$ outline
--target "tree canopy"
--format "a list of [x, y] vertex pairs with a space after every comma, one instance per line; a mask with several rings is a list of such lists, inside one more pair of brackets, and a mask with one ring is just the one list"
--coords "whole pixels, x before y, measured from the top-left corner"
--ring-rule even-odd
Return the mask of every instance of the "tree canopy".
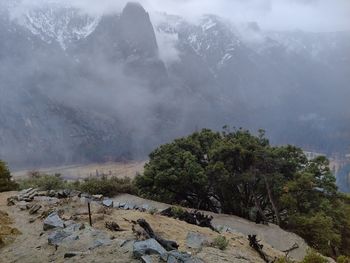
[[184, 138], [177, 139], [154, 150], [150, 155], [150, 161], [145, 166], [144, 174], [136, 177], [136, 183], [142, 195], [153, 199], [200, 209], [237, 215], [258, 222], [271, 222], [293, 231], [306, 239], [310, 245], [327, 255], [333, 255], [337, 253], [350, 254], [350, 238], [349, 234], [350, 228], [349, 198], [341, 195], [337, 192], [336, 181], [329, 168], [329, 161], [324, 157], [319, 157], [313, 160], [308, 160], [301, 149], [290, 145], [284, 146], [272, 146], [266, 138], [264, 131], [260, 130], [257, 137], [246, 130], [240, 129], [232, 131], [225, 127], [222, 132], [216, 132], [206, 129]]

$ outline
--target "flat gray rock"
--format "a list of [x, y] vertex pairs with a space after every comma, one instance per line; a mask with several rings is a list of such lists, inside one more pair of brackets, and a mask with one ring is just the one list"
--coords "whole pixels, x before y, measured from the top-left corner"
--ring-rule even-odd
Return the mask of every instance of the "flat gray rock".
[[190, 248], [196, 249], [200, 249], [204, 244], [208, 242], [207, 237], [201, 234], [193, 232], [189, 232], [186, 238], [186, 246]]
[[168, 263], [203, 263], [203, 261], [198, 258], [194, 257], [193, 258], [190, 254], [186, 253], [179, 252], [178, 250], [174, 250], [174, 251], [167, 252], [166, 256], [161, 258]]
[[179, 262], [174, 256], [170, 255], [169, 255], [166, 262], [169, 263], [179, 263]]
[[191, 255], [186, 253], [182, 253], [177, 250], [172, 251], [168, 252], [167, 253], [167, 263], [188, 262], [187, 261], [191, 259]]
[[125, 210], [133, 210], [135, 208], [135, 204], [129, 203], [127, 203], [124, 207]]
[[[73, 223], [70, 223], [71, 221], [68, 221], [65, 224], [66, 226], [65, 231], [70, 232], [75, 232], [81, 230], [85, 228], [85, 225], [81, 223], [75, 223], [73, 220]], [[68, 226], [67, 224], [69, 222]]]
[[109, 239], [96, 239], [95, 241], [94, 239], [93, 245], [89, 247], [89, 250], [92, 250], [99, 247], [104, 246], [110, 245], [113, 242]]
[[71, 236], [71, 233], [61, 230], [57, 230], [49, 234], [48, 239], [48, 243], [51, 245], [58, 245], [65, 239]]

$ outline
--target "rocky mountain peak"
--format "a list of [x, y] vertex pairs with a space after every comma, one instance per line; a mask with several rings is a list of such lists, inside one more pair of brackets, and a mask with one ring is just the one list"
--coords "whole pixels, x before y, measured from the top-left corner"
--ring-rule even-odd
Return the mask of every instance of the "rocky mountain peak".
[[145, 10], [139, 3], [129, 2], [123, 10], [120, 19], [121, 32], [123, 40], [125, 41], [125, 45], [128, 49], [147, 56], [153, 57], [157, 55], [158, 49], [155, 32], [148, 13]]
[[124, 8], [123, 11], [123, 13], [139, 13], [139, 15], [144, 15], [148, 13], [146, 11], [140, 3], [136, 2], [128, 2]]

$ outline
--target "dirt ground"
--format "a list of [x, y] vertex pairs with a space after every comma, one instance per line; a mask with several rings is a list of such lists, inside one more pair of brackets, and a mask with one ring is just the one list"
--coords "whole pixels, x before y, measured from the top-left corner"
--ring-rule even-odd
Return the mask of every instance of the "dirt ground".
[[[153, 215], [147, 212], [143, 212], [119, 209], [106, 208], [99, 204], [92, 205], [93, 221], [93, 228], [106, 233], [110, 236], [112, 241], [111, 245], [98, 248], [71, 259], [64, 259], [64, 253], [71, 250], [78, 251], [83, 248], [84, 241], [82, 236], [78, 246], [64, 247], [64, 246], [56, 248], [53, 246], [48, 245], [47, 234], [43, 230], [43, 219], [39, 218], [40, 213], [36, 216], [30, 216], [27, 210], [22, 211], [16, 206], [7, 207], [6, 201], [9, 196], [13, 196], [13, 193], [0, 193], [0, 210], [8, 214], [8, 218], [5, 223], [10, 224], [10, 227], [18, 229], [21, 234], [15, 235], [13, 241], [0, 249], [0, 262], [5, 263], [22, 262], [26, 263], [57, 262], [118, 262], [116, 263], [141, 262], [132, 258], [132, 249], [130, 246], [120, 247], [119, 241], [135, 239], [135, 235], [132, 230], [132, 225], [131, 221], [143, 218], [147, 220], [153, 228], [155, 232], [164, 238], [174, 240], [180, 245], [179, 251], [189, 252], [201, 259], [206, 263], [217, 262], [234, 262], [245, 263], [252, 262], [257, 263], [264, 262], [254, 250], [250, 248], [247, 238], [244, 234], [234, 233], [227, 233], [223, 234], [229, 240], [229, 244], [225, 252], [209, 246], [205, 246], [199, 250], [195, 250], [189, 249], [186, 245], [186, 237], [189, 232], [199, 233], [207, 238], [208, 244], [220, 234], [209, 229], [199, 227], [166, 217], [158, 215]], [[87, 205], [78, 198], [75, 199], [64, 199], [54, 206], [41, 203], [43, 206], [43, 210], [51, 208], [59, 209], [62, 213], [62, 218], [66, 220], [74, 218], [77, 222], [82, 222], [88, 227]], [[120, 232], [111, 232], [105, 228], [105, 222], [112, 221], [117, 222], [124, 231]], [[283, 256], [283, 254], [265, 243], [264, 248], [267, 254], [273, 258], [278, 256]], [[31, 218], [36, 220], [30, 224], [29, 220]], [[1, 222], [2, 226], [5, 222]]]

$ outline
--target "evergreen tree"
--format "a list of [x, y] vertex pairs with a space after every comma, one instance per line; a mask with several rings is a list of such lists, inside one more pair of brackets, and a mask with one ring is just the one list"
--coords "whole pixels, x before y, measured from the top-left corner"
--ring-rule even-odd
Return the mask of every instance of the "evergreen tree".
[[329, 168], [329, 162], [324, 156], [308, 161], [302, 150], [293, 146], [271, 146], [261, 130], [256, 137], [248, 131], [241, 129], [230, 131], [227, 127], [220, 133], [206, 129], [184, 138], [177, 139], [171, 143], [160, 146], [150, 154], [150, 162], [146, 164], [144, 174], [136, 178], [136, 184], [142, 195], [157, 200], [174, 204], [186, 205], [194, 208], [237, 215], [251, 220], [275, 223], [302, 236], [312, 247], [329, 256], [335, 256], [338, 252], [349, 255], [350, 207], [349, 198], [340, 194], [337, 190], [335, 179]]
[[15, 190], [17, 188], [17, 184], [11, 179], [11, 174], [9, 169], [7, 165], [4, 161], [0, 160], [0, 192]]

